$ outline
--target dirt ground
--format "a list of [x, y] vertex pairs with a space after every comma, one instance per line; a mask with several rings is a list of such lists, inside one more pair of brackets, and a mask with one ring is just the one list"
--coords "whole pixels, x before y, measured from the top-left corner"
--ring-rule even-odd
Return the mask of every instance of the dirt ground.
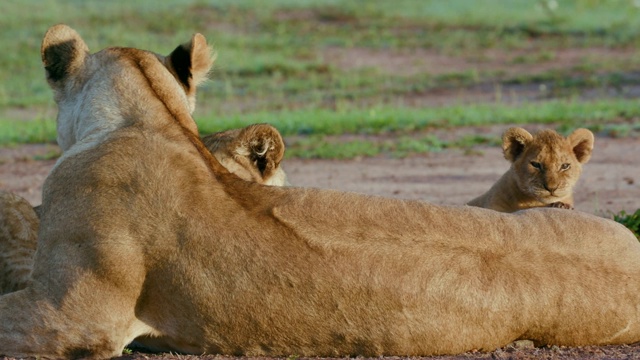
[[[509, 164], [502, 156], [501, 149], [497, 147], [476, 148], [473, 155], [467, 155], [461, 150], [452, 150], [401, 159], [383, 158], [368, 158], [346, 161], [324, 160], [288, 160], [284, 165], [292, 184], [296, 185], [335, 189], [401, 198], [419, 199], [440, 204], [463, 204], [486, 191], [508, 168]], [[585, 167], [575, 193], [576, 209], [582, 211], [604, 215], [609, 212], [634, 211], [640, 207], [640, 158], [629, 155], [640, 153], [640, 139], [617, 139], [605, 138], [596, 140], [597, 144], [592, 158]]]
[[[456, 149], [399, 159], [386, 157], [362, 158], [351, 160], [314, 160], [286, 159], [282, 166], [288, 174], [290, 182], [295, 186], [326, 188], [408, 199], [419, 199], [440, 204], [463, 204], [487, 190], [509, 167], [509, 163], [503, 158], [499, 147], [477, 147], [471, 152]], [[576, 210], [607, 216], [620, 211], [633, 212], [640, 207], [640, 156], [640, 138], [621, 138], [597, 137], [592, 158], [584, 167], [584, 171], [575, 191]], [[11, 148], [0, 148], [0, 189], [13, 191], [29, 200], [33, 204], [41, 203], [41, 185], [56, 160], [34, 160], [56, 151], [56, 145], [25, 145]], [[492, 131], [503, 131], [499, 128]]]

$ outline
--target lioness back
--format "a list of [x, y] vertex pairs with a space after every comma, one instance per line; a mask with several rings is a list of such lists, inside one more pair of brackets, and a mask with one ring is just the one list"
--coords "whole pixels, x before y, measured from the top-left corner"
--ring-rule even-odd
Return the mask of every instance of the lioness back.
[[[284, 143], [280, 134], [274, 127], [266, 124], [254, 124], [241, 129], [235, 129], [216, 133], [203, 137], [203, 141], [208, 150], [230, 171], [242, 179], [268, 185], [283, 186], [287, 184], [286, 175], [280, 164], [284, 154]], [[36, 250], [39, 221], [37, 214], [40, 206], [33, 208], [26, 200], [11, 192], [0, 191], [0, 295], [22, 289], [26, 286], [33, 264], [33, 257]]]
[[511, 212], [534, 207], [553, 207], [573, 209], [573, 190], [582, 172], [582, 166], [590, 159], [594, 143], [594, 137], [591, 131], [584, 129], [578, 129], [565, 138], [553, 130], [543, 130], [533, 135], [521, 128], [510, 128], [503, 134], [503, 150], [505, 158], [512, 163], [508, 171], [484, 194], [470, 201], [468, 205], [486, 208], [504, 212]]

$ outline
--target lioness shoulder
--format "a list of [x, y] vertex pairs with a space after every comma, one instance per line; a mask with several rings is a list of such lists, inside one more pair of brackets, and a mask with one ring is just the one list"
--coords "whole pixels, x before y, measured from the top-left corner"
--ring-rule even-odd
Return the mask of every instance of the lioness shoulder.
[[591, 156], [594, 144], [594, 136], [592, 132], [583, 128], [577, 129], [566, 138], [551, 129], [543, 130], [533, 135], [523, 128], [514, 127], [507, 130], [503, 136], [503, 152], [506, 159], [511, 162], [511, 167], [486, 193], [470, 201], [468, 205], [492, 209], [504, 212], [511, 212], [534, 207], [546, 207], [573, 208], [573, 190], [582, 172], [582, 165], [588, 162]]
[[[244, 180], [268, 185], [283, 186], [287, 184], [286, 174], [280, 165], [285, 151], [285, 146], [282, 137], [276, 128], [267, 124], [255, 124], [239, 129], [235, 129], [211, 134], [202, 138], [206, 147], [228, 170]], [[38, 217], [39, 205], [34, 208], [24, 199], [13, 193], [5, 191], [0, 191], [0, 295], [22, 289], [27, 285], [33, 264], [33, 258], [36, 250], [39, 221]]]

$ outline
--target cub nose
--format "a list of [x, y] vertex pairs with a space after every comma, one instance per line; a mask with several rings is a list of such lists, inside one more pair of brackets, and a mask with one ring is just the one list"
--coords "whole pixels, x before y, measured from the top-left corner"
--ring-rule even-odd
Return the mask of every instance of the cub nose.
[[548, 191], [551, 195], [554, 195], [554, 192], [558, 189], [558, 185], [553, 185], [553, 186], [546, 183], [544, 185], [544, 189]]

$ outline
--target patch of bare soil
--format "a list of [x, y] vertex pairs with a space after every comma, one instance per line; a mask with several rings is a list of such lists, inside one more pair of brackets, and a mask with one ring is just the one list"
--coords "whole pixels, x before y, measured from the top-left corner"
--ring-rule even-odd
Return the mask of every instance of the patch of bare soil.
[[[395, 357], [371, 358], [357, 357], [358, 360], [380, 359], [391, 360], [412, 359], [416, 360], [423, 359], [456, 360], [471, 359], [544, 359], [554, 360], [569, 359], [635, 359], [640, 358], [640, 344], [611, 346], [561, 347], [555, 346], [538, 348], [513, 344], [489, 353], [477, 352], [472, 352], [451, 356], [419, 357]], [[234, 357], [214, 355], [196, 356], [167, 354], [155, 355], [140, 353], [136, 352], [119, 358], [128, 360], [147, 359], [213, 360], [270, 360], [274, 359], [291, 360], [333, 360], [342, 359], [346, 360], [351, 358], [308, 358], [293, 356], [278, 358], [256, 357]]]
[[25, 198], [32, 204], [36, 205], [41, 203], [42, 190], [42, 186], [46, 177], [55, 163], [55, 160], [36, 160], [39, 158], [44, 157], [54, 151], [59, 151], [57, 145], [36, 144], [38, 145], [25, 145], [8, 148], [0, 148], [0, 189], [12, 191]]
[[[283, 165], [289, 176], [291, 183], [295, 185], [337, 189], [393, 197], [423, 200], [439, 204], [460, 205], [483, 193], [509, 168], [509, 163], [503, 158], [500, 147], [481, 147], [472, 155], [467, 155], [461, 150], [452, 150], [401, 159], [381, 158], [368, 158], [344, 161], [326, 160], [287, 160]], [[601, 215], [622, 210], [629, 212], [640, 208], [640, 158], [631, 155], [640, 152], [640, 139], [627, 138], [623, 139], [597, 138], [593, 158], [584, 167], [584, 172], [577, 186], [575, 194], [576, 209]]]
[[[392, 356], [376, 358], [357, 357], [358, 360], [367, 360], [382, 359], [386, 360], [421, 359], [446, 360], [481, 359], [547, 359], [551, 360], [572, 359], [635, 359], [640, 358], [640, 343], [628, 345], [590, 346], [578, 347], [562, 347], [558, 346], [542, 347], [532, 347], [529, 341], [518, 341], [502, 348], [497, 349], [492, 352], [471, 352], [450, 356], [416, 357], [402, 357]], [[141, 359], [166, 360], [172, 359], [187, 360], [303, 360], [342, 360], [355, 359], [346, 357], [340, 358], [326, 358], [318, 357], [312, 358], [300, 357], [293, 355], [286, 357], [237, 357], [218, 355], [189, 355], [165, 353], [161, 354], [153, 354], [135, 351], [114, 359], [127, 360], [137, 360]], [[13, 358], [0, 358], [1, 359], [13, 360]]]
[[395, 101], [410, 106], [436, 106], [485, 102], [517, 103], [547, 99], [554, 96], [554, 87], [540, 82], [502, 84], [500, 79], [511, 79], [527, 76], [547, 75], [552, 71], [561, 71], [567, 76], [584, 77], [583, 68], [593, 68], [596, 74], [603, 74], [613, 71], [624, 74], [622, 78], [628, 78], [625, 84], [620, 86], [599, 85], [594, 88], [579, 89], [580, 97], [584, 99], [595, 99], [605, 97], [640, 97], [640, 87], [635, 80], [637, 76], [638, 65], [636, 49], [616, 49], [600, 47], [588, 48], [568, 48], [543, 51], [533, 46], [529, 49], [505, 50], [493, 48], [467, 55], [463, 54], [448, 54], [432, 49], [375, 49], [354, 47], [350, 48], [325, 48], [319, 55], [327, 65], [348, 71], [370, 68], [383, 74], [406, 76], [408, 84], [413, 76], [420, 74], [428, 74], [434, 77], [465, 73], [492, 74], [493, 81], [459, 87], [429, 89], [405, 95]]
[[[483, 193], [509, 168], [509, 163], [503, 158], [500, 147], [478, 147], [470, 154], [462, 150], [451, 150], [399, 159], [382, 157], [354, 159], [344, 161], [287, 159], [283, 165], [291, 183], [296, 186], [327, 188], [400, 198], [423, 200], [439, 204], [460, 205]], [[633, 212], [640, 207], [640, 156], [640, 139], [597, 137], [592, 158], [584, 167], [584, 171], [575, 191], [576, 210], [602, 215], [622, 210]], [[53, 145], [26, 145], [13, 148], [0, 148], [0, 189], [13, 191], [35, 204], [41, 203], [41, 188], [46, 176], [56, 160], [33, 160], [39, 156], [44, 156], [52, 151]]]
[[637, 52], [633, 49], [585, 48], [561, 49], [539, 53], [537, 49], [507, 51], [495, 49], [488, 49], [479, 55], [467, 56], [455, 56], [428, 49], [401, 49], [397, 50], [361, 48], [332, 48], [324, 49], [321, 55], [327, 63], [344, 70], [352, 70], [362, 68], [374, 68], [391, 75], [400, 75], [409, 76], [420, 74], [440, 75], [470, 71], [485, 72], [498, 72], [507, 76], [522, 75], [534, 75], [554, 70], [571, 69], [580, 65], [598, 63], [607, 63], [615, 60], [620, 61], [621, 67], [626, 67], [630, 65], [634, 56]]

